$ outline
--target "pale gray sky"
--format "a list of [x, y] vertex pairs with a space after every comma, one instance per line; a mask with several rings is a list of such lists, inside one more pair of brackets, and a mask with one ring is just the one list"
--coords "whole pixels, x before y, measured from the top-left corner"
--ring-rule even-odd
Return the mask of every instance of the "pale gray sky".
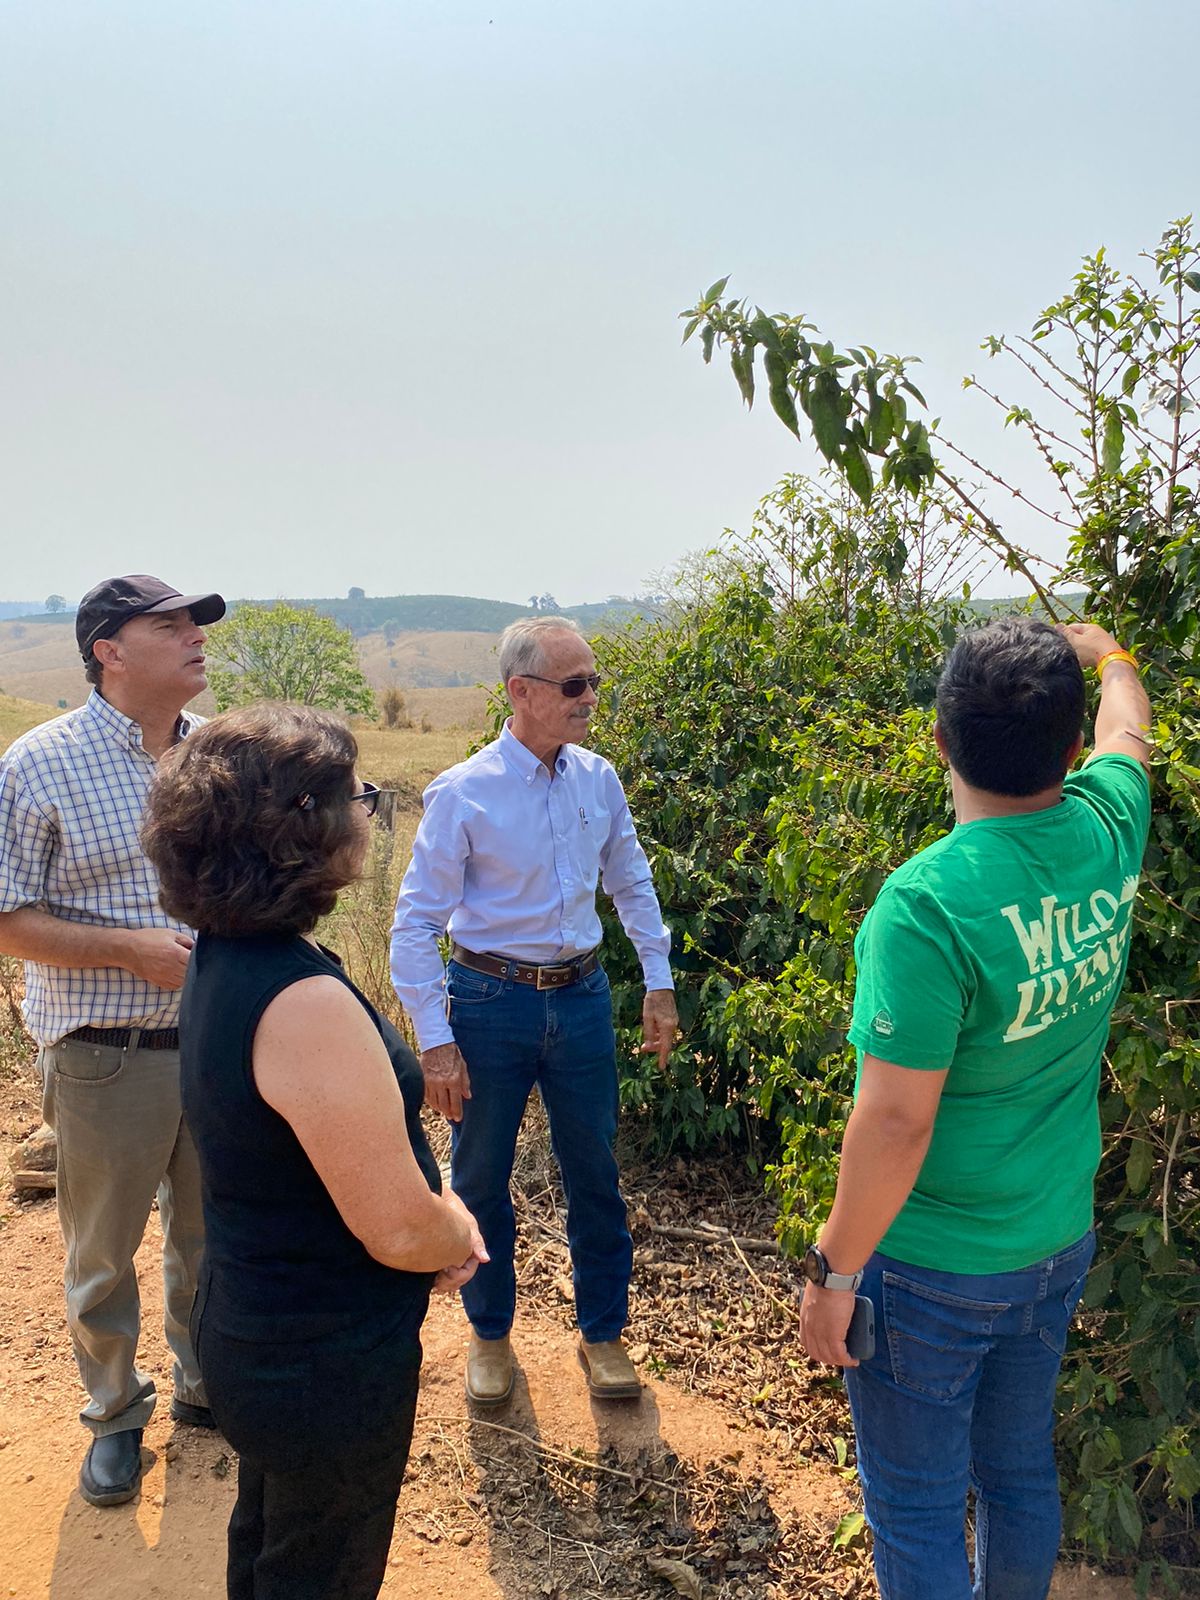
[[993, 460], [1019, 447], [959, 385], [987, 332], [1023, 329], [1099, 243], [1125, 264], [1198, 199], [1193, 129], [1200, 12], [1193, 0], [845, 0], [690, 0], [104, 0], [0, 5], [0, 163], [2, 598], [78, 593], [101, 575], [138, 569], [235, 595], [458, 592], [517, 599], [549, 588], [563, 604], [627, 591], [749, 514], [780, 474], [812, 464], [765, 408], [744, 413], [726, 367], [706, 371], [692, 345], [681, 351], [675, 313], [721, 274], [769, 309], [805, 311], [835, 340], [922, 355], [930, 408]]

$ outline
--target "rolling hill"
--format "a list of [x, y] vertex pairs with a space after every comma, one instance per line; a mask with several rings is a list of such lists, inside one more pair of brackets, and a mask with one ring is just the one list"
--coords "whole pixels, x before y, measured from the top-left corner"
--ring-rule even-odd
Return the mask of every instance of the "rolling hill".
[[[467, 596], [435, 595], [350, 598], [299, 598], [288, 602], [330, 615], [355, 634], [366, 678], [377, 690], [394, 683], [407, 690], [464, 689], [496, 680], [495, 649], [501, 630], [516, 618], [534, 614], [528, 606]], [[57, 708], [78, 706], [88, 694], [75, 643], [73, 613], [41, 614], [0, 622], [0, 692]], [[562, 610], [588, 631], [607, 624], [621, 626], [654, 608], [646, 604], [614, 600], [568, 608]], [[465, 697], [474, 720], [480, 696]]]

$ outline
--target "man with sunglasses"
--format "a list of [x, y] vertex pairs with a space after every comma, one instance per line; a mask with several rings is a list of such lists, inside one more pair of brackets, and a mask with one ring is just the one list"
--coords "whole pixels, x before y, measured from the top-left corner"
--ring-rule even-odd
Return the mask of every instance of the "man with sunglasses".
[[94, 1506], [130, 1501], [141, 1482], [141, 1436], [155, 1406], [155, 1384], [136, 1364], [141, 1307], [134, 1260], [157, 1192], [162, 1217], [165, 1330], [175, 1361], [172, 1418], [191, 1425], [214, 1427], [187, 1328], [203, 1244], [198, 1162], [181, 1110], [177, 1017], [193, 937], [158, 905], [158, 879], [140, 847], [139, 827], [158, 756], [200, 724], [182, 708], [205, 688], [204, 627], [223, 616], [226, 604], [219, 594], [187, 595], [146, 574], [104, 580], [82, 598], [75, 633], [92, 693], [83, 706], [36, 728], [15, 742], [0, 762], [0, 952], [25, 959], [24, 1020], [38, 1043], [46, 1119], [56, 1134], [58, 1211], [65, 1244], [67, 1317], [81, 1379], [90, 1396], [80, 1418], [93, 1437], [80, 1473], [80, 1493]]
[[[509, 1335], [515, 1308], [515, 1222], [509, 1186], [518, 1130], [531, 1089], [539, 1087], [566, 1196], [581, 1362], [597, 1399], [637, 1398], [641, 1385], [620, 1338], [627, 1320], [632, 1248], [613, 1150], [617, 1115], [615, 1044], [608, 982], [597, 957], [601, 931], [595, 901], [598, 884], [609, 894], [639, 957], [646, 982], [643, 1049], [665, 1063], [678, 1033], [668, 956], [670, 941], [618, 777], [609, 762], [583, 747], [600, 684], [591, 650], [571, 620], [541, 616], [513, 623], [500, 639], [500, 669], [513, 712], [498, 739], [431, 783], [397, 906], [391, 949], [392, 980], [417, 1032], [428, 1103], [452, 1123], [452, 1186], [477, 1219], [491, 1258], [461, 1292], [472, 1327], [466, 1382], [469, 1398], [482, 1405], [505, 1403], [515, 1383]], [[448, 932], [452, 943], [450, 968], [444, 969], [437, 942]]]

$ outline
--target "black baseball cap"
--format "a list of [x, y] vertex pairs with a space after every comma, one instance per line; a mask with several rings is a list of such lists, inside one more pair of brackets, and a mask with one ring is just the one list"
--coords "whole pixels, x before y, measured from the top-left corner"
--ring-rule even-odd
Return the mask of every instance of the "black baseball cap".
[[197, 625], [205, 626], [220, 620], [227, 609], [223, 597], [215, 593], [186, 596], [154, 576], [142, 574], [107, 579], [96, 585], [80, 600], [75, 621], [77, 642], [85, 663], [90, 660], [93, 646], [99, 640], [113, 637], [129, 620], [140, 615], [188, 609]]

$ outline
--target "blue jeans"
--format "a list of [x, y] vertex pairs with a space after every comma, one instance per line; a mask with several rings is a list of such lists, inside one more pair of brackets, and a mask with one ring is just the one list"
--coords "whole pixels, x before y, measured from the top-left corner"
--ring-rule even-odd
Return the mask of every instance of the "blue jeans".
[[[861, 1292], [874, 1302], [876, 1320], [875, 1358], [846, 1372], [867, 1518], [874, 1535], [875, 1567], [884, 1600], [1045, 1600], [1060, 1542], [1061, 1514], [1053, 1447], [1054, 1395], [1069, 1324], [1095, 1250], [1091, 1232], [1060, 1253], [1022, 1270], [991, 1275], [959, 1275], [916, 1266], [876, 1254], [868, 1264]], [[968, 1489], [975, 1495], [975, 1571], [972, 1585], [964, 1540]]]
[[515, 1311], [515, 1220], [509, 1187], [518, 1131], [529, 1095], [537, 1084], [547, 1113], [553, 1149], [567, 1202], [567, 1232], [571, 1252], [577, 1321], [585, 1340], [599, 1342], [618, 1338], [627, 1321], [632, 1248], [613, 1150], [618, 1100], [610, 988], [602, 968], [564, 989], [543, 990], [477, 972], [452, 961], [447, 974], [448, 1016], [455, 1040], [467, 1063], [472, 1093], [452, 1131], [452, 1187], [477, 1219], [491, 1259], [460, 1292], [471, 1324], [480, 1337], [494, 1339], [509, 1333]]

